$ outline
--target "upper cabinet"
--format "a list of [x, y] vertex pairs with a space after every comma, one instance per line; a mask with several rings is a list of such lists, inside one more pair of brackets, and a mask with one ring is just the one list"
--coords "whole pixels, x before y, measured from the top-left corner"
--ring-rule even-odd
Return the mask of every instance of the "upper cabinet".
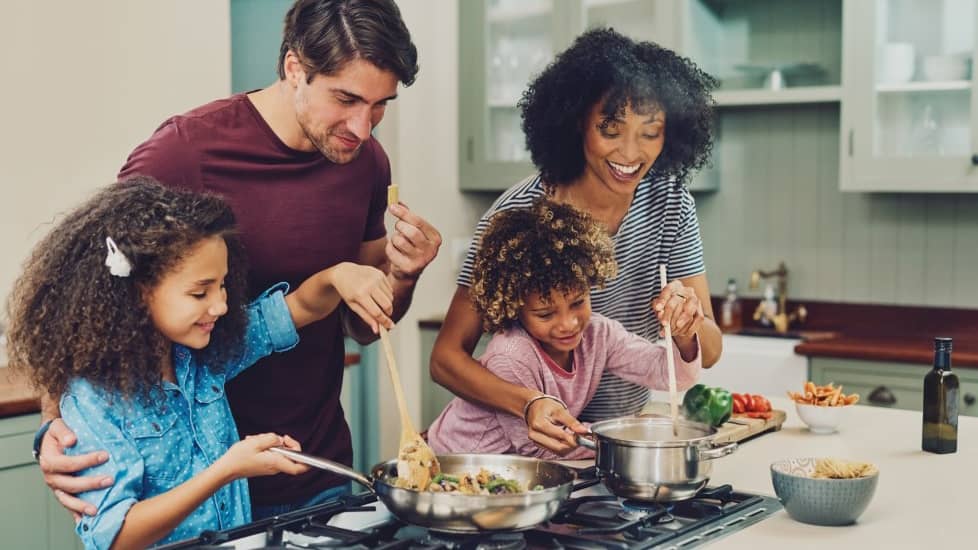
[[634, 38], [652, 40], [671, 31], [662, 12], [672, 7], [669, 2], [662, 0], [466, 0], [459, 3], [460, 60], [459, 75], [459, 145], [460, 189], [477, 191], [501, 191], [536, 171], [526, 148], [517, 104], [529, 81], [552, 61], [556, 53], [564, 49], [585, 29], [596, 26], [611, 26]]
[[914, 192], [978, 192], [978, 148], [976, 144], [976, 96], [972, 66], [976, 48], [976, 0], [850, 0], [845, 3], [844, 21], [844, 77], [846, 96], [841, 109], [840, 164], [840, 188], [847, 191]]
[[836, 102], [841, 98], [841, 0], [681, 0], [675, 4], [678, 50], [720, 81], [720, 87], [714, 95], [720, 109], [731, 107]]

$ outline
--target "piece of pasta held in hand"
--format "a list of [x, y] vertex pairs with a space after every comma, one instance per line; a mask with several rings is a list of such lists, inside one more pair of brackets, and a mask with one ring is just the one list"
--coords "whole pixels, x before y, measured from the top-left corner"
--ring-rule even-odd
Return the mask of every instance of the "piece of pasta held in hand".
[[387, 202], [388, 206], [398, 204], [399, 200], [399, 186], [396, 184], [390, 184], [387, 189]]
[[924, 379], [923, 400], [922, 450], [939, 454], [954, 453], [957, 449], [957, 436], [959, 385], [958, 377], [951, 371], [952, 338], [935, 338], [934, 345], [935, 355], [933, 369], [926, 374]]

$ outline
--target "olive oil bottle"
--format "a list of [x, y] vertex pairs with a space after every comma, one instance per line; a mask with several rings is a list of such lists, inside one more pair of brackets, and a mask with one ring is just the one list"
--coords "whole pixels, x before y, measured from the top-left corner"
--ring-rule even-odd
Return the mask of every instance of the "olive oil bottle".
[[959, 390], [959, 382], [957, 377], [951, 370], [952, 338], [939, 338], [934, 341], [935, 355], [933, 369], [925, 375], [923, 394], [923, 421], [922, 450], [941, 454], [957, 452], [957, 437]]

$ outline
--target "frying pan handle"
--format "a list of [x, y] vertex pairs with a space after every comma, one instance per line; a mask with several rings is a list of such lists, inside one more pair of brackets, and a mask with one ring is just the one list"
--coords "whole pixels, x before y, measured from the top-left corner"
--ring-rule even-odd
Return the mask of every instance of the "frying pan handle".
[[716, 459], [733, 453], [738, 448], [738, 443], [734, 442], [699, 450], [699, 459], [701, 460]]
[[585, 435], [580, 434], [576, 435], [576, 439], [578, 444], [584, 447], [592, 450], [596, 450], [596, 445], [593, 433], [589, 432]]
[[271, 447], [269, 450], [283, 455], [296, 462], [322, 469], [347, 478], [357, 482], [373, 492], [374, 490], [372, 480], [360, 473], [344, 465], [319, 457], [295, 451], [282, 447]]

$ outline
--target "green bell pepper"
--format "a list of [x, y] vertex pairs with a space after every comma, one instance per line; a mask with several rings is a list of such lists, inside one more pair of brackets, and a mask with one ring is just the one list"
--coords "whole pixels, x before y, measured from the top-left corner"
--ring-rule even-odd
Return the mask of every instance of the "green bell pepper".
[[697, 384], [687, 390], [682, 404], [683, 412], [688, 419], [718, 427], [730, 418], [733, 408], [733, 400], [730, 392], [722, 388], [716, 387], [709, 387], [703, 384]]

